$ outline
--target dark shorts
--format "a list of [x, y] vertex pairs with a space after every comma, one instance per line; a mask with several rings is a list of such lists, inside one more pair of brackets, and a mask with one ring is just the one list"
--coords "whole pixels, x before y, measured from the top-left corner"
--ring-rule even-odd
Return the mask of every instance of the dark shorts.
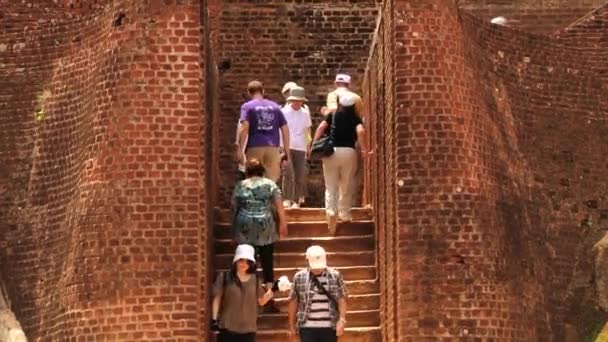
[[227, 330], [220, 330], [217, 341], [220, 342], [255, 342], [256, 333], [250, 333], [244, 334], [234, 333]]
[[302, 342], [337, 342], [336, 330], [332, 328], [302, 328], [299, 330], [300, 340]]

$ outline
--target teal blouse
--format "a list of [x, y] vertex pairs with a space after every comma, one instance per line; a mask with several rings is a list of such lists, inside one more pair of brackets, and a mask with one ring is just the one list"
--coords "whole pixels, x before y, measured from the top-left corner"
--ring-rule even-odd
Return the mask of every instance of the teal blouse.
[[276, 228], [274, 202], [282, 198], [281, 192], [277, 185], [270, 179], [262, 177], [252, 177], [239, 182], [234, 189], [232, 200], [235, 211], [233, 230], [233, 236], [236, 242], [240, 244], [248, 244], [256, 246], [261, 246], [271, 244], [278, 240], [278, 236]]

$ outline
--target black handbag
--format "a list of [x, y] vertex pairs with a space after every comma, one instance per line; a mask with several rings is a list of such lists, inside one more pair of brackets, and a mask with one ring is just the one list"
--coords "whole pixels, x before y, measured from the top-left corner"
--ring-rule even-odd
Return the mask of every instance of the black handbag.
[[325, 158], [331, 156], [334, 152], [333, 135], [335, 128], [335, 116], [328, 114], [333, 116], [331, 117], [332, 121], [329, 132], [317, 140], [312, 143], [311, 150], [311, 156], [314, 158]]

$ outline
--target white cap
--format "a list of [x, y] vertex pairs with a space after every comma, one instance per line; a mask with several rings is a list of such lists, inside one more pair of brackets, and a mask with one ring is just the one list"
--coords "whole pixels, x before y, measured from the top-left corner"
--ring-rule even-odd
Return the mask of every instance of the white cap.
[[320, 246], [314, 245], [316, 246], [311, 246], [307, 249], [306, 253], [306, 257], [309, 263], [310, 269], [324, 269], [327, 267], [326, 254], [325, 250]]
[[340, 105], [348, 107], [349, 106], [353, 106], [356, 102], [356, 96], [351, 92], [343, 92], [339, 97], [339, 101]]
[[281, 93], [283, 93], [283, 94], [288, 91], [289, 91], [294, 88], [299, 86], [294, 82], [287, 82], [283, 87]]
[[507, 23], [507, 21], [505, 17], [500, 16], [493, 18], [491, 21], [492, 24], [500, 25], [505, 26]]
[[337, 74], [335, 80], [335, 82], [347, 83], [348, 85], [351, 81], [351, 76], [350, 76], [346, 74]]
[[240, 259], [246, 259], [255, 262], [255, 250], [253, 246], [245, 244], [242, 244], [237, 246], [233, 260], [233, 263], [239, 260]]

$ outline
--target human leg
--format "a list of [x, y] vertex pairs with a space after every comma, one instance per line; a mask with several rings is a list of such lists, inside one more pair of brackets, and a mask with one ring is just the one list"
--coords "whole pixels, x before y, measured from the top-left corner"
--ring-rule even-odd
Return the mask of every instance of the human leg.
[[[295, 194], [295, 190], [296, 178], [294, 172], [294, 164], [293, 153], [290, 153], [290, 157], [283, 171], [283, 185], [282, 189], [283, 193], [283, 198], [286, 202], [295, 202], [296, 199]], [[292, 204], [288, 203], [286, 204]]]
[[352, 220], [350, 211], [352, 206], [353, 188], [354, 176], [355, 178], [357, 163], [357, 155], [355, 149], [349, 148], [336, 148], [336, 157], [338, 158], [340, 167], [339, 168], [340, 172], [339, 181], [339, 198], [338, 202], [339, 212], [339, 216], [342, 221], [350, 221]]
[[264, 158], [262, 162], [266, 170], [266, 177], [272, 180], [276, 183], [279, 179], [281, 175], [281, 161], [280, 152], [278, 147], [264, 147]]
[[302, 151], [292, 150], [292, 162], [294, 174], [294, 201], [298, 203], [302, 202], [306, 195], [306, 190], [307, 176], [308, 170], [306, 158], [306, 152]]
[[331, 156], [323, 159], [323, 171], [326, 189], [325, 194], [325, 204], [328, 227], [331, 233], [334, 234], [336, 227], [336, 218], [338, 206], [339, 172], [337, 161], [337, 157], [335, 154]]

